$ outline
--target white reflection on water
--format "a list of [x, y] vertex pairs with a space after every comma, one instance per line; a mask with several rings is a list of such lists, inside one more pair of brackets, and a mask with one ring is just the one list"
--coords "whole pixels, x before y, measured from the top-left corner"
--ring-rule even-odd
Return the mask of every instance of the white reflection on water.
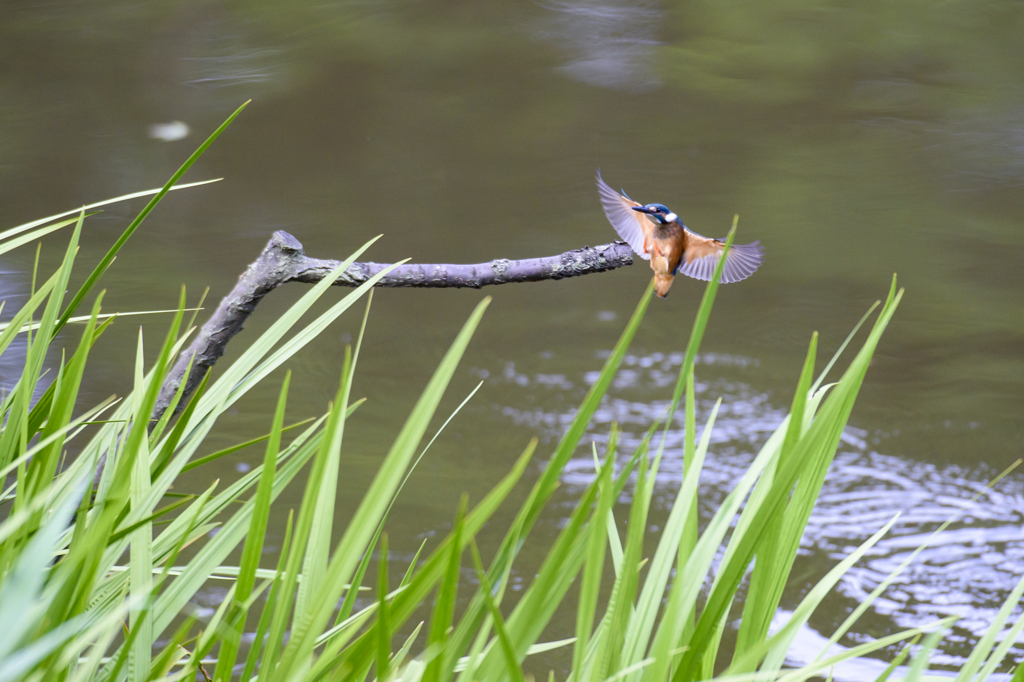
[[973, 192], [1024, 185], [1024, 109], [999, 110], [994, 108], [961, 114], [956, 112], [944, 121], [928, 122], [892, 116], [881, 116], [861, 121], [866, 125], [896, 130], [919, 139], [921, 147], [932, 156], [941, 174], [944, 190], [952, 192]]
[[253, 34], [245, 24], [216, 18], [196, 22], [190, 28], [188, 34], [181, 39], [182, 52], [179, 59], [172, 62], [176, 71], [176, 79], [184, 85], [202, 90], [213, 90], [243, 86], [249, 92], [266, 94], [271, 91], [283, 91], [291, 85], [288, 51], [280, 47], [266, 47], [261, 36]]
[[[866, 658], [855, 658], [830, 667], [828, 671], [832, 679], [859, 682], [866, 680], [877, 680], [889, 665], [886, 661]], [[791, 646], [789, 664], [796, 666], [809, 665], [817, 659], [828, 643], [829, 638], [805, 625], [800, 629]], [[772, 631], [776, 631], [785, 625], [793, 614], [780, 609], [772, 623]], [[936, 652], [931, 658], [932, 665], [954, 665], [955, 662]], [[819, 658], [823, 659], [843, 653], [849, 648], [836, 644], [827, 649], [828, 653]], [[955, 673], [931, 668], [928, 672], [929, 678], [940, 677], [955, 678]], [[900, 666], [893, 672], [891, 680], [903, 680], [909, 671], [909, 666]], [[1006, 680], [1009, 676], [996, 673], [988, 679], [994, 680]]]
[[953, 190], [984, 190], [992, 187], [1024, 185], [1024, 109], [1004, 111], [987, 111], [952, 119], [940, 129], [935, 131], [936, 142], [931, 146], [950, 162], [945, 181], [947, 188]]
[[[944, 641], [944, 651], [933, 659], [936, 665], [960, 665], [973, 642], [984, 633], [1024, 571], [1024, 482], [1018, 474], [999, 481], [998, 490], [985, 491], [985, 483], [998, 474], [980, 463], [975, 469], [921, 462], [876, 452], [869, 443], [886, 440], [850, 425], [846, 430], [803, 540], [800, 560], [812, 565], [808, 586], [899, 512], [898, 524], [837, 587], [842, 614], [828, 614], [826, 626], [833, 628], [944, 522], [955, 515], [959, 518], [924, 550], [864, 616], [889, 632], [921, 626], [953, 614], [960, 619]], [[714, 365], [698, 373], [709, 380], [697, 381], [699, 426], [719, 396], [723, 397], [702, 476], [702, 515], [707, 520], [789, 410], [743, 380], [744, 370], [757, 364], [754, 359], [709, 354], [698, 357], [698, 365]], [[683, 354], [654, 354], [627, 357], [610, 393], [602, 403], [583, 442], [605, 442], [612, 421], [621, 427], [620, 452], [628, 456], [652, 422], [665, 414]], [[566, 410], [520, 409], [502, 405], [502, 413], [516, 422], [547, 433], [553, 440], [559, 438], [575, 414], [575, 405]], [[683, 419], [680, 411], [669, 429], [657, 482], [667, 490], [678, 485], [682, 474]], [[503, 380], [533, 392], [543, 387], [568, 388], [592, 384], [598, 373], [589, 373], [575, 381], [572, 377], [544, 375], [528, 376], [509, 366]], [[571, 485], [586, 485], [594, 479], [594, 465], [587, 447], [567, 467], [562, 480]], [[796, 662], [809, 662], [821, 650], [812, 644], [824, 635], [807, 628], [804, 638], [795, 645]], [[877, 635], [854, 631], [847, 640], [855, 642]], [[984, 493], [977, 502], [970, 501], [977, 493]]]
[[612, 1], [599, 2], [590, 1], [549, 3], [545, 6], [551, 12], [545, 25], [537, 31], [538, 36], [561, 47], [569, 53], [569, 61], [560, 69], [570, 77], [590, 85], [635, 91], [649, 90], [659, 85], [655, 67], [656, 30], [661, 16], [661, 11], [641, 3]]
[[158, 123], [152, 124], [147, 128], [147, 133], [150, 138], [167, 142], [177, 141], [183, 139], [189, 135], [192, 130], [189, 125], [181, 121], [172, 121], [165, 123]]
[[271, 82], [281, 78], [282, 64], [279, 50], [259, 49], [243, 49], [225, 54], [183, 58], [187, 64], [185, 84], [193, 87], [218, 88]]

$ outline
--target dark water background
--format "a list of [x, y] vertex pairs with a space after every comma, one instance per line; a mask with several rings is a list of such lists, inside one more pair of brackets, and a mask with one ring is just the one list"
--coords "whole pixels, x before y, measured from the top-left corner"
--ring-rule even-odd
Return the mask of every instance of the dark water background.
[[[762, 240], [768, 259], [753, 279], [722, 289], [697, 367], [701, 414], [724, 397], [705, 476], [705, 513], [711, 512], [786, 412], [810, 333], [818, 330], [828, 356], [897, 272], [908, 293], [882, 343], [811, 525], [784, 604], [791, 608], [815, 580], [898, 511], [904, 513], [893, 533], [842, 584], [800, 637], [792, 662], [809, 659], [852, 607], [936, 526], [957, 510], [965, 515], [868, 613], [845, 645], [952, 614], [962, 616], [938, 661], [955, 666], [1024, 571], [1024, 474], [1014, 473], [974, 505], [969, 498], [1024, 451], [1024, 48], [1024, 5], [1006, 0], [724, 3], [720, 1], [372, 2], [6, 2], [0, 8], [0, 228], [161, 183], [241, 101], [254, 102], [185, 179], [226, 178], [218, 184], [170, 195], [124, 250], [105, 281], [107, 311], [172, 307], [183, 283], [194, 301], [206, 286], [217, 301], [277, 228], [291, 231], [313, 256], [340, 258], [381, 232], [373, 261], [464, 262], [546, 255], [615, 238], [600, 210], [592, 180], [595, 167], [641, 202], [665, 202], [696, 231], [718, 237], [740, 213], [740, 241]], [[494, 300], [441, 409], [446, 414], [482, 379], [485, 385], [414, 474], [388, 525], [397, 569], [424, 539], [446, 531], [462, 491], [476, 501], [504, 474], [531, 436], [541, 436], [543, 462], [613, 343], [651, 275], [644, 265], [575, 280], [494, 288]], [[378, 291], [354, 391], [369, 399], [347, 432], [337, 522], [345, 522], [420, 390], [481, 291]], [[702, 286], [679, 280], [667, 301], [654, 301], [623, 372], [593, 427], [597, 439], [617, 420], [634, 439], [666, 405]], [[319, 415], [335, 391], [343, 353], [362, 316], [352, 312], [294, 360], [290, 417]], [[90, 402], [128, 391], [138, 317], [115, 324], [96, 352], [85, 398]], [[518, 578], [525, 581], [592, 471], [583, 452], [525, 552]], [[220, 425], [210, 448], [256, 436], [268, 426], [278, 383], [269, 380]], [[81, 260], [94, 263], [143, 204], [112, 206], [86, 223]], [[305, 290], [297, 284], [270, 295], [228, 352], [230, 359]], [[31, 248], [0, 262], [8, 306], [23, 300], [31, 281]], [[681, 473], [681, 418], [663, 467], [656, 530]], [[185, 484], [231, 479], [263, 457], [252, 449]], [[288, 507], [298, 504], [298, 486], [280, 501], [267, 544], [270, 566]], [[169, 142], [150, 126], [179, 121], [193, 133]], [[481, 540], [495, 544], [511, 511], [503, 511]], [[143, 329], [155, 345], [167, 320], [147, 317]], [[556, 652], [533, 662], [539, 672], [567, 662]], [[44, 262], [53, 263], [64, 246], [57, 238], [44, 244]], [[546, 636], [564, 637], [572, 627], [568, 610]], [[204, 594], [212, 610], [220, 593]]]

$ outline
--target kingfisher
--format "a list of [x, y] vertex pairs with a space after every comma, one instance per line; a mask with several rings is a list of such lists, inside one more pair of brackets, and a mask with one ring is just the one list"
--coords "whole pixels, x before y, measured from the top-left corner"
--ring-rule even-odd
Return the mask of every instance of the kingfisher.
[[[596, 179], [602, 206], [607, 218], [615, 230], [637, 255], [650, 261], [655, 280], [655, 293], [661, 298], [666, 298], [677, 272], [699, 280], [710, 281], [725, 248], [725, 240], [707, 238], [692, 231], [681, 222], [676, 214], [660, 203], [642, 205], [628, 197], [625, 192], [618, 193], [605, 183], [598, 170]], [[763, 247], [756, 241], [749, 244], [732, 246], [722, 272], [720, 282], [727, 283], [741, 281], [754, 273], [763, 262]]]

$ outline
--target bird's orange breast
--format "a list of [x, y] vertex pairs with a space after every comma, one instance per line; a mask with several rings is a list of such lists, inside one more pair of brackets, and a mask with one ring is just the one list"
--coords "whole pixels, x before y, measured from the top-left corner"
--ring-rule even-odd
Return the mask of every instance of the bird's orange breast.
[[685, 232], [677, 226], [671, 225], [657, 230], [652, 241], [651, 258], [651, 268], [657, 273], [674, 274], [682, 259], [685, 248]]

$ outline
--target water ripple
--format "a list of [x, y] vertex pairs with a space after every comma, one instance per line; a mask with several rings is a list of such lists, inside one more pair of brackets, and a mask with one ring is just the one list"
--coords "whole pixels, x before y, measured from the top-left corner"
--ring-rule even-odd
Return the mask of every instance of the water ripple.
[[571, 56], [560, 70], [571, 78], [587, 84], [627, 91], [645, 91], [656, 87], [660, 84], [656, 72], [656, 42], [650, 38], [655, 35], [662, 12], [654, 7], [639, 6], [634, 3], [585, 1], [551, 2], [546, 7], [550, 12], [544, 25], [535, 31], [539, 38], [558, 45]]
[[[824, 640], [843, 618], [924, 542], [932, 542], [875, 602], [865, 619], [873, 621], [872, 633], [853, 631], [847, 639], [854, 643], [876, 635], [879, 619], [887, 632], [921, 626], [952, 614], [959, 617], [935, 663], [956, 666], [963, 662], [973, 642], [985, 632], [1024, 571], [1024, 479], [1012, 474], [998, 483], [998, 490], [987, 490], [985, 484], [998, 474], [981, 463], [972, 468], [918, 461], [875, 451], [870, 444], [885, 436], [850, 425], [843, 434], [840, 447], [802, 541], [801, 559], [814, 567], [805, 577], [806, 588], [899, 512], [898, 524], [837, 587], [840, 605], [818, 632], [810, 633], [793, 649], [798, 660], [811, 640]], [[749, 465], [755, 454], [789, 411], [769, 395], [744, 381], [757, 360], [730, 356], [700, 355], [698, 364], [709, 365], [696, 385], [699, 426], [719, 396], [723, 397], [702, 476], [702, 515], [707, 520]], [[622, 429], [619, 452], [630, 453], [653, 421], [662, 418], [669, 406], [668, 396], [676, 378], [683, 354], [656, 354], [628, 356], [611, 390], [599, 408], [583, 443], [605, 443], [612, 421]], [[510, 398], [500, 409], [507, 418], [559, 438], [571, 421], [576, 409], [519, 409], [510, 406], [522, 403]], [[664, 458], [656, 480], [664, 489], [678, 486], [681, 477], [684, 429], [682, 411], [675, 415], [666, 435]], [[496, 380], [535, 393], [540, 386], [567, 388], [594, 383], [597, 373], [586, 373], [578, 380], [571, 376], [531, 375], [512, 369]], [[593, 463], [587, 446], [565, 469], [564, 483], [583, 486], [594, 479]], [[954, 515], [958, 519], [936, 539], [930, 534]], [[938, 417], [935, 428], [944, 428]]]

